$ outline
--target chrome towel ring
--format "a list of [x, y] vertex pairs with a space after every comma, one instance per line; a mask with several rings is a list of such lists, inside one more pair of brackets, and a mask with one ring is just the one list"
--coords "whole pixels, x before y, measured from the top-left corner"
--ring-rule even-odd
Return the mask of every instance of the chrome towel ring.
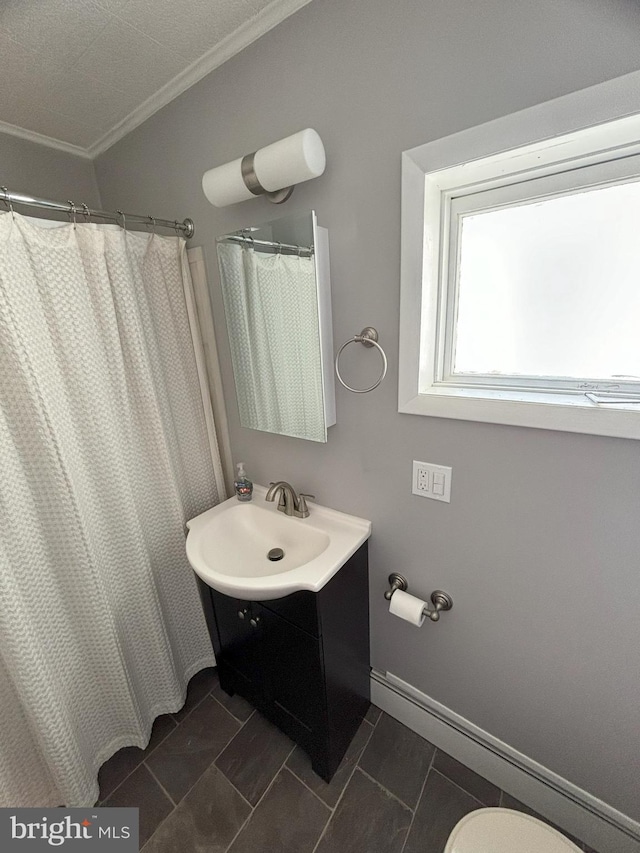
[[[378, 333], [376, 329], [372, 327], [365, 327], [360, 334], [355, 336], [343, 344], [338, 351], [335, 360], [335, 369], [337, 377], [341, 384], [350, 391], [356, 393], [367, 393], [377, 388], [381, 383], [386, 375], [388, 364], [386, 355], [382, 347], [378, 342]], [[340, 357], [344, 349], [353, 342], [357, 342], [362, 344], [367, 347], [376, 347], [380, 354], [382, 361], [382, 370], [381, 374], [375, 383], [368, 388], [360, 389], [353, 388], [345, 382], [340, 373], [339, 364]]]

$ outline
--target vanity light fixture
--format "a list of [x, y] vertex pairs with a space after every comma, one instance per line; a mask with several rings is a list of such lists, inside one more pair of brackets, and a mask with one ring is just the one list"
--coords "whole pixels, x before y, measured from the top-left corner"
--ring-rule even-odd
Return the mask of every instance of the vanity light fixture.
[[204, 194], [213, 206], [222, 207], [263, 195], [279, 205], [290, 197], [296, 184], [318, 177], [323, 174], [326, 164], [325, 150], [319, 134], [313, 128], [307, 128], [245, 156], [209, 170], [203, 175], [202, 183]]

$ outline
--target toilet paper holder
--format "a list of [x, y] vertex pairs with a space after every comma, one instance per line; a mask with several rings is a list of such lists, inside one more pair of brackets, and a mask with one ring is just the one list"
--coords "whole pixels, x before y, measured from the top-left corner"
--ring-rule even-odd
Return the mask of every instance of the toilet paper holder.
[[[452, 609], [453, 605], [453, 600], [449, 594], [441, 590], [434, 590], [430, 597], [431, 601], [434, 606], [433, 611], [425, 607], [423, 612], [430, 620], [436, 622], [440, 620], [440, 611], [448, 611]], [[405, 577], [395, 572], [390, 574], [388, 580], [391, 587], [383, 593], [386, 600], [390, 600], [395, 592], [399, 590], [406, 592], [408, 588], [408, 583]]]

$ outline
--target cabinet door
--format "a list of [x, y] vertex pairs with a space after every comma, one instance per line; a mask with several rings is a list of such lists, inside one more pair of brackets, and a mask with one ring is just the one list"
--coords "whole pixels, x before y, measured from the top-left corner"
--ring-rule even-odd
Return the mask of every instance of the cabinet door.
[[265, 687], [268, 691], [271, 702], [278, 707], [309, 732], [316, 731], [324, 725], [326, 711], [323, 677], [321, 640], [314, 638], [263, 606], [253, 603], [254, 611], [259, 614], [261, 642], [261, 654], [264, 670]]
[[[259, 638], [251, 602], [226, 596], [214, 591], [212, 595], [217, 629], [221, 648], [219, 664], [221, 671], [228, 667], [250, 685], [256, 686], [261, 682], [259, 653], [260, 649]], [[247, 694], [242, 689], [243, 695]]]
[[261, 601], [261, 605], [290, 622], [294, 625], [315, 637], [320, 637], [321, 627], [318, 616], [317, 599], [317, 594], [307, 591], [299, 591], [280, 599]]

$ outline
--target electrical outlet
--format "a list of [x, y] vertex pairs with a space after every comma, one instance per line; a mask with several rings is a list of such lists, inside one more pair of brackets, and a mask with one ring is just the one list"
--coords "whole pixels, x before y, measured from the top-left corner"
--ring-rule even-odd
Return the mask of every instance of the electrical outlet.
[[420, 462], [413, 460], [412, 492], [417, 495], [445, 502], [450, 502], [450, 497], [452, 474], [452, 468], [431, 463]]
[[429, 469], [421, 465], [418, 465], [416, 475], [416, 487], [419, 492], [429, 492], [430, 490], [431, 481]]

